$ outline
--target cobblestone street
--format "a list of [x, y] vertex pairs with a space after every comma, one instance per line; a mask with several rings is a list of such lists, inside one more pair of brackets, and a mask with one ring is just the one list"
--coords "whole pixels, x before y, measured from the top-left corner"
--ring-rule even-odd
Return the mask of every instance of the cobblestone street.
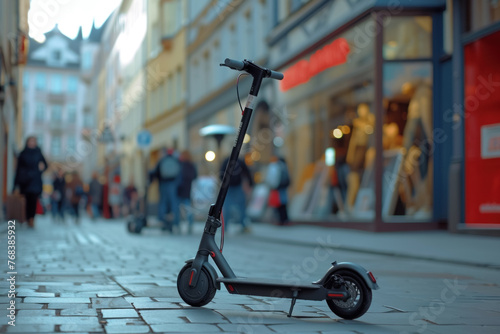
[[[7, 324], [9, 299], [4, 291], [10, 286], [4, 278], [0, 284], [1, 332], [38, 333], [66, 332], [79, 333], [159, 333], [164, 332], [229, 333], [272, 333], [276, 332], [319, 333], [498, 333], [500, 329], [500, 296], [498, 268], [476, 267], [440, 262], [338, 250], [328, 247], [336, 230], [329, 230], [311, 246], [263, 240], [258, 235], [267, 229], [268, 238], [281, 231], [278, 227], [256, 224], [252, 234], [238, 234], [235, 228], [226, 238], [224, 254], [238, 276], [282, 278], [286, 275], [294, 275], [308, 282], [320, 278], [333, 260], [356, 262], [373, 271], [382, 289], [374, 291], [372, 305], [367, 314], [354, 321], [340, 319], [331, 312], [325, 302], [297, 301], [292, 318], [287, 318], [290, 300], [229, 295], [225, 289], [218, 291], [213, 301], [201, 309], [185, 305], [177, 294], [176, 277], [185, 260], [194, 257], [203, 225], [197, 223], [194, 235], [171, 235], [154, 228], [145, 229], [142, 235], [132, 235], [127, 232], [123, 221], [99, 221], [95, 223], [84, 219], [81, 225], [52, 223], [48, 217], [39, 217], [34, 231], [22, 226], [16, 226], [16, 327]], [[7, 276], [6, 248], [2, 246], [2, 273]], [[4, 232], [1, 236], [3, 245], [8, 236]], [[292, 233], [297, 227], [284, 227]]]

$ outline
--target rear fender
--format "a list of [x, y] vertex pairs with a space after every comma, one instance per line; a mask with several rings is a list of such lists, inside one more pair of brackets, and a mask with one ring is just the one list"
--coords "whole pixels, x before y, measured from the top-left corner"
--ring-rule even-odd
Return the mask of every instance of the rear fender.
[[319, 280], [313, 283], [323, 285], [328, 281], [329, 277], [335, 273], [340, 270], [348, 270], [352, 271], [356, 273], [364, 280], [368, 287], [374, 290], [380, 289], [377, 283], [372, 281], [370, 277], [369, 273], [366, 269], [359, 265], [354, 263], [348, 262], [340, 262], [342, 263], [333, 262], [332, 266], [324, 276]]
[[[217, 280], [218, 276], [216, 271], [210, 263], [206, 262], [204, 262], [203, 267], [207, 269], [207, 270], [210, 275], [214, 285], [219, 291], [220, 289], [220, 282], [217, 282]], [[191, 264], [194, 260], [195, 259], [191, 259], [186, 261], [186, 264]]]

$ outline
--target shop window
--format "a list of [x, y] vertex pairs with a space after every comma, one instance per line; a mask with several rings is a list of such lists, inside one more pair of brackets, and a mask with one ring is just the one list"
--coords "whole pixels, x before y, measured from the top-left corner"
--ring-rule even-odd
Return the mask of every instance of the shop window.
[[428, 16], [394, 17], [389, 16], [385, 18], [384, 27], [384, 40], [383, 51], [384, 59], [388, 60], [407, 59], [415, 59], [430, 58], [432, 54], [432, 19]]
[[384, 170], [382, 178], [382, 215], [386, 217], [398, 215], [419, 219], [428, 219], [432, 218], [433, 192], [433, 134], [432, 83], [432, 64], [428, 62], [403, 63], [391, 62], [384, 65], [383, 73], [384, 79], [384, 97], [383, 104], [385, 111], [383, 130], [383, 152]]
[[367, 19], [351, 29], [333, 38], [284, 70], [285, 79], [279, 83], [286, 102], [287, 114], [287, 136], [283, 146], [289, 151], [287, 157], [292, 175], [293, 189], [289, 209], [291, 219], [310, 219], [334, 221], [372, 221], [375, 216], [374, 174], [368, 167], [372, 165], [375, 157], [374, 55], [375, 39], [369, 38], [373, 19]]
[[489, 26], [490, 25], [497, 22], [500, 22], [500, 1], [496, 0], [466, 0], [466, 15], [465, 32], [473, 32]]

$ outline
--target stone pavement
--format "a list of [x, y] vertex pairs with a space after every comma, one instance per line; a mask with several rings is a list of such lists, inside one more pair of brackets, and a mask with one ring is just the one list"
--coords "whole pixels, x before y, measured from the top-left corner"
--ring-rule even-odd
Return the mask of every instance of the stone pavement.
[[[334, 250], [336, 258], [363, 263], [376, 267], [383, 284], [382, 289], [375, 292], [376, 300], [366, 315], [356, 321], [342, 320], [331, 313], [325, 303], [301, 301], [296, 304], [293, 318], [286, 318], [289, 300], [229, 295], [224, 289], [218, 291], [213, 301], [204, 308], [192, 308], [182, 302], [176, 291], [176, 276], [184, 261], [194, 255], [203, 226], [197, 223], [195, 235], [169, 235], [152, 228], [144, 230], [141, 236], [126, 233], [123, 221], [93, 223], [84, 219], [81, 225], [52, 223], [49, 217], [38, 217], [35, 231], [19, 225], [16, 229], [16, 327], [7, 325], [9, 311], [8, 282], [2, 277], [0, 286], [0, 332], [16, 333], [171, 333], [175, 332], [218, 333], [405, 333], [497, 333], [500, 326], [498, 302], [500, 295], [496, 281], [498, 277], [498, 243], [494, 237], [452, 235], [445, 232], [393, 233], [381, 234], [307, 226], [280, 227], [254, 223], [252, 235], [237, 235], [232, 227], [225, 254], [237, 274], [252, 276], [252, 270], [274, 277], [282, 269], [292, 267], [294, 258], [304, 266], [319, 246]], [[463, 303], [448, 303], [439, 318], [421, 314], [419, 305], [424, 305], [423, 311], [433, 310], [433, 298], [444, 294], [447, 280], [460, 279], [458, 287], [467, 286]], [[2, 246], [0, 256], [0, 271], [3, 276], [8, 276], [6, 247]], [[328, 263], [326, 259], [307, 274], [317, 278]], [[3, 246], [8, 235], [0, 233]], [[465, 274], [471, 270], [480, 278]], [[407, 280], [415, 286], [406, 286]]]

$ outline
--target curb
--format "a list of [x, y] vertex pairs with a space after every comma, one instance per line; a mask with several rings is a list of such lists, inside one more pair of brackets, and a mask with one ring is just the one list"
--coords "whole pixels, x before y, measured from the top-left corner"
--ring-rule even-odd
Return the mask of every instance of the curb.
[[[413, 254], [408, 254], [396, 252], [369, 249], [340, 245], [322, 245], [322, 246], [330, 249], [347, 251], [366, 254], [371, 254], [394, 257], [418, 260], [431, 261], [441, 263], [460, 265], [500, 270], [500, 266], [496, 264], [474, 262], [452, 259], [425, 256]], [[288, 244], [292, 243], [296, 245], [309, 247], [313, 247], [317, 246], [317, 243], [280, 238], [275, 238], [267, 236], [257, 235], [253, 234], [260, 239], [265, 241], [283, 244]]]

